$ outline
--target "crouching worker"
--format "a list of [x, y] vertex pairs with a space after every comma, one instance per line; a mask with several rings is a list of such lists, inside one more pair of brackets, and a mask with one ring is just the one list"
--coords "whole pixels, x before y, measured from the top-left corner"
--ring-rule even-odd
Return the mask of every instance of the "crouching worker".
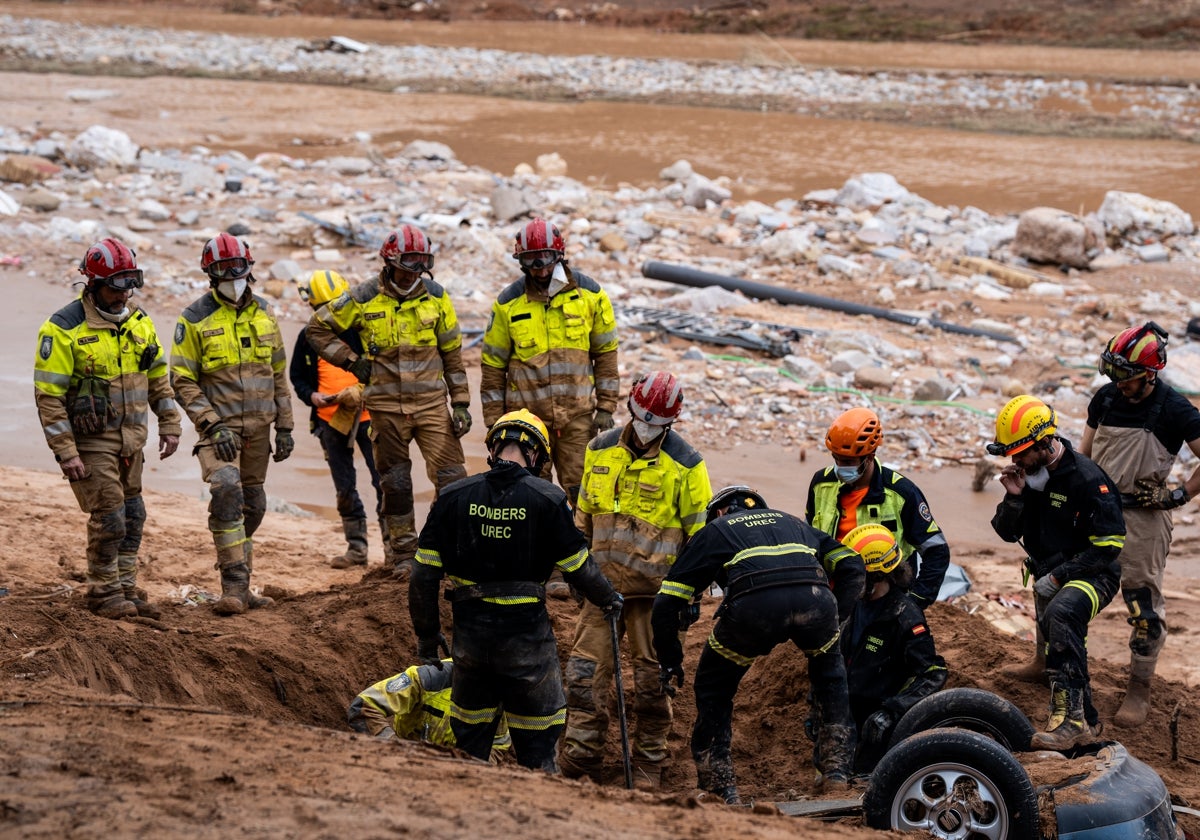
[[694, 685], [697, 715], [690, 742], [699, 786], [722, 797], [728, 804], [740, 804], [731, 758], [733, 700], [740, 682], [756, 658], [767, 654], [779, 644], [790, 641], [806, 655], [816, 705], [822, 709], [823, 727], [818, 737], [823, 764], [822, 791], [846, 788], [853, 754], [854, 731], [847, 694], [846, 674], [839, 645], [839, 624], [862, 595], [865, 573], [861, 558], [837, 540], [789, 514], [768, 508], [761, 495], [744, 485], [720, 489], [707, 506], [707, 524], [689, 542], [668, 573], [655, 600], [651, 620], [663, 684], [683, 682], [683, 650], [679, 635], [681, 615], [695, 596], [716, 581], [725, 593], [716, 622], [700, 657]]
[[[453, 663], [450, 659], [441, 660], [441, 667], [434, 665], [412, 665], [404, 671], [377, 682], [357, 695], [347, 711], [347, 722], [351, 729], [379, 740], [417, 740], [441, 747], [455, 747], [456, 743], [450, 724], [450, 700]], [[496, 751], [508, 749], [511, 743], [506, 722], [502, 717], [493, 742], [493, 761], [498, 758]]]
[[864, 596], [855, 606], [842, 632], [841, 647], [846, 666], [850, 708], [859, 735], [854, 764], [855, 773], [869, 773], [885, 752], [892, 732], [900, 719], [919, 700], [943, 688], [949, 675], [944, 659], [938, 655], [923, 612], [906, 593], [912, 583], [912, 566], [904, 561], [893, 534], [883, 525], [867, 524], [852, 530], [842, 542], [862, 557], [867, 572]]

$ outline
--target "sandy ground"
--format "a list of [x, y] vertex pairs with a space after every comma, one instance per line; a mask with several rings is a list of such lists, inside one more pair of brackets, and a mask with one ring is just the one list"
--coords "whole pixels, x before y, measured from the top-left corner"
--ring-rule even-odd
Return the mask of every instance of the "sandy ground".
[[[271, 512], [256, 539], [255, 583], [277, 599], [277, 607], [222, 621], [200, 600], [218, 587], [198, 469], [187, 453], [194, 436], [189, 429], [175, 458], [147, 464], [148, 515], [140, 581], [164, 610], [163, 621], [102, 621], [82, 609], [84, 521], [41, 440], [28, 383], [37, 325], [71, 296], [59, 272], [34, 275], [0, 269], [11, 329], [0, 331], [0, 382], [11, 399], [0, 428], [0, 658], [0, 837], [197, 836], [369, 837], [409, 833], [424, 837], [577, 836], [699, 837], [726, 834], [761, 837], [793, 836], [799, 825], [785, 816], [728, 809], [697, 800], [686, 741], [694, 713], [690, 690], [681, 691], [672, 745], [676, 754], [661, 795], [621, 791], [618, 762], [611, 754], [605, 786], [546, 778], [511, 768], [492, 768], [414, 745], [381, 746], [355, 736], [344, 726], [344, 709], [357, 690], [413, 662], [416, 646], [407, 620], [405, 587], [383, 573], [378, 539], [372, 539], [369, 571], [333, 571], [325, 560], [341, 548], [340, 528], [331, 513], [331, 487], [315, 441], [300, 430], [298, 453], [268, 474], [267, 493], [311, 515]], [[971, 473], [967, 467], [912, 474], [927, 492], [956, 556], [976, 583], [971, 614], [943, 603], [931, 609], [930, 624], [952, 671], [951, 684], [989, 688], [1012, 700], [1038, 723], [1044, 715], [1045, 689], [1007, 681], [997, 669], [1030, 653], [1028, 616], [994, 602], [1021, 599], [1017, 558], [987, 527], [1000, 490], [993, 483], [977, 494], [970, 491]], [[1160, 664], [1151, 719], [1137, 731], [1108, 731], [1159, 772], [1175, 796], [1200, 804], [1200, 713], [1192, 699], [1200, 674], [1189, 645], [1200, 633], [1200, 521], [1191, 506], [1176, 514], [1177, 536], [1168, 575], [1172, 634]], [[813, 796], [802, 723], [807, 680], [802, 657], [782, 648], [754, 667], [738, 696], [734, 745], [741, 789], [761, 804]], [[763, 445], [706, 451], [714, 485], [749, 479], [778, 507], [799, 510], [816, 453], [797, 467]], [[1092, 625], [1093, 683], [1102, 717], [1111, 718], [1123, 694], [1127, 631], [1122, 607], [1114, 604]], [[123, 114], [129, 132], [165, 130], [149, 100]], [[850, 822], [803, 825], [808, 835], [835, 838], [879, 836]], [[711, 602], [688, 638], [686, 668], [690, 677], [716, 607]], [[45, 105], [37, 118], [53, 129], [95, 117]], [[573, 627], [573, 606], [552, 605], [563, 657]], [[146, 302], [161, 328], [174, 320], [180, 302], [150, 297]], [[30, 101], [39, 95], [31, 79], [6, 76], [0, 82]], [[482, 431], [465, 441], [471, 471], [483, 466]], [[720, 134], [697, 137], [694, 157], [718, 153]], [[365, 111], [336, 112], [331, 99], [330, 125], [354, 123]], [[209, 143], [200, 127], [170, 123], [179, 136]], [[188, 95], [203, 102], [204, 85], [232, 85], [189, 79]], [[423, 517], [430, 495], [419, 469], [418, 515]], [[41, 266], [62, 265], [76, 254], [41, 255]], [[301, 325], [292, 318], [283, 325], [290, 338]], [[1151, 159], [1161, 146], [1150, 144], [1139, 159]], [[45, 87], [71, 83], [50, 77]], [[1200, 820], [1183, 824], [1200, 833]]]

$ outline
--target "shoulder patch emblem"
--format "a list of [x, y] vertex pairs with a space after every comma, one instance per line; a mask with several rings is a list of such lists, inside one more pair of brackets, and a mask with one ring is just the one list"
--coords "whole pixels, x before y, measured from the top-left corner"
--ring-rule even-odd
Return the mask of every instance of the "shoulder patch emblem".
[[39, 348], [39, 354], [42, 360], [45, 361], [49, 359], [53, 350], [53, 337], [49, 335], [44, 335]]
[[225, 333], [224, 327], [212, 328], [214, 329], [204, 330], [201, 335], [206, 338], [211, 337], [219, 336]]
[[1099, 492], [1102, 494], [1109, 494], [1109, 488], [1107, 484], [1099, 484]]
[[388, 693], [398, 693], [403, 691], [410, 687], [412, 683], [411, 678], [406, 673], [402, 673], [386, 683], [386, 689]]
[[174, 340], [176, 344], [181, 344], [185, 337], [185, 328], [184, 323], [181, 321], [177, 323], [174, 335]]
[[80, 346], [98, 342], [100, 336], [93, 334], [80, 337], [77, 342]]
[[913, 627], [911, 631], [912, 635], [917, 636], [927, 633], [929, 628], [924, 624], [920, 624]]
[[926, 502], [921, 502], [918, 508], [918, 514], [927, 522], [933, 522], [931, 512]]

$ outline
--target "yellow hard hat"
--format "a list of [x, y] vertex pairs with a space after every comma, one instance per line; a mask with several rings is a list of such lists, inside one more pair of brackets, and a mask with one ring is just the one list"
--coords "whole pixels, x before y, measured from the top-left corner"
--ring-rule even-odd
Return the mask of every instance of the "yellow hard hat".
[[513, 441], [526, 446], [533, 446], [538, 450], [540, 459], [550, 458], [550, 445], [548, 432], [544, 423], [535, 415], [527, 409], [522, 408], [502, 415], [490, 429], [484, 441], [489, 452], [501, 441]]
[[1055, 411], [1041, 400], [1030, 395], [1020, 395], [1009, 401], [997, 415], [995, 423], [996, 441], [987, 445], [988, 453], [995, 456], [1010, 456], [1025, 450], [1039, 441], [1055, 434], [1057, 430], [1057, 416]]
[[861, 556], [868, 572], [890, 572], [898, 566], [901, 560], [901, 553], [893, 535], [889, 529], [879, 524], [866, 524], [853, 529], [841, 542]]
[[318, 270], [313, 272], [308, 281], [299, 285], [299, 295], [315, 309], [338, 297], [349, 289], [349, 284], [339, 273], [329, 270]]

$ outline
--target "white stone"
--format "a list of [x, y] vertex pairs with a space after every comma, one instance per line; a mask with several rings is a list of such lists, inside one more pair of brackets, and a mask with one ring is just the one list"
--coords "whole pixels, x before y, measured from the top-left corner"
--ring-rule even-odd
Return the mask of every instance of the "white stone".
[[88, 169], [106, 166], [113, 166], [124, 169], [132, 167], [136, 160], [139, 147], [124, 132], [94, 124], [76, 137], [65, 150], [66, 161], [79, 168]]

